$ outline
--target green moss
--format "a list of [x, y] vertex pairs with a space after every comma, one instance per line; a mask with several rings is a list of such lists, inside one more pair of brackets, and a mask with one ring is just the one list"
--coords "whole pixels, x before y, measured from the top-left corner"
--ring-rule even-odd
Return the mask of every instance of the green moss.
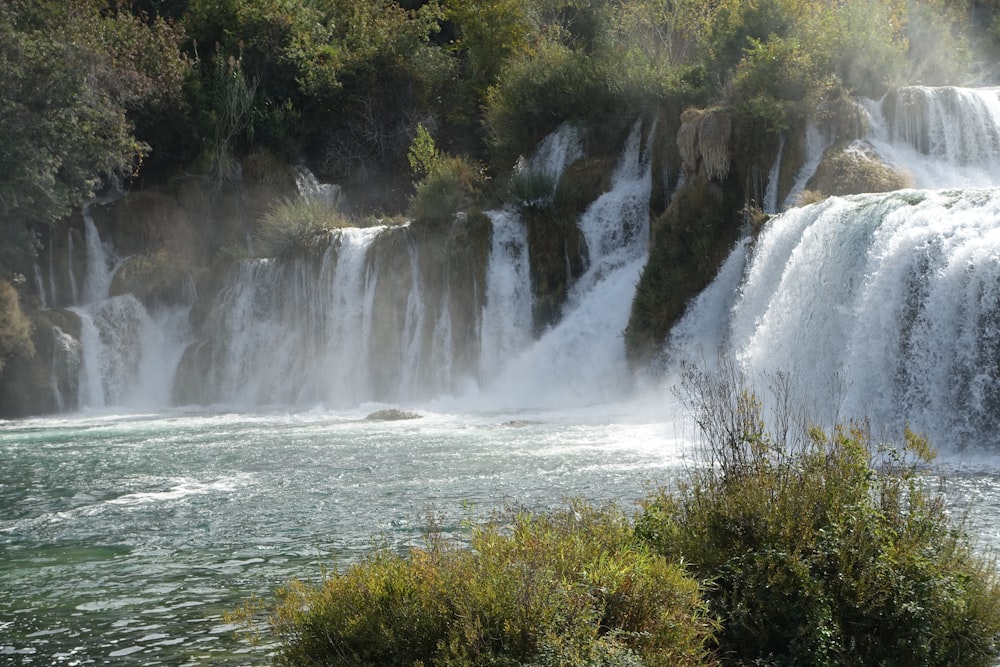
[[643, 367], [659, 350], [673, 325], [683, 313], [687, 303], [710, 283], [738, 237], [741, 220], [742, 193], [732, 180], [722, 185], [710, 181], [702, 175], [694, 175], [680, 188], [664, 215], [654, 222], [649, 259], [640, 279], [625, 335], [626, 353], [633, 367]]
[[913, 183], [911, 176], [884, 163], [867, 143], [854, 142], [849, 144], [841, 144], [828, 149], [813, 175], [806, 184], [807, 189], [829, 196], [838, 196], [870, 192], [886, 192], [911, 187]]
[[587, 251], [585, 240], [577, 224], [578, 215], [556, 209], [525, 211], [524, 218], [528, 233], [528, 248], [533, 300], [533, 319], [536, 336], [559, 320], [570, 287], [585, 272]]
[[0, 372], [2, 372], [6, 359], [14, 355], [25, 356], [30, 356], [34, 354], [34, 347], [31, 340], [31, 322], [22, 311], [17, 292], [12, 284], [5, 280], [0, 280]]
[[132, 293], [148, 307], [157, 304], [173, 305], [187, 303], [193, 299], [192, 271], [185, 258], [180, 258], [164, 249], [159, 251], [130, 257], [116, 272], [113, 279], [110, 292], [112, 296], [128, 293]]

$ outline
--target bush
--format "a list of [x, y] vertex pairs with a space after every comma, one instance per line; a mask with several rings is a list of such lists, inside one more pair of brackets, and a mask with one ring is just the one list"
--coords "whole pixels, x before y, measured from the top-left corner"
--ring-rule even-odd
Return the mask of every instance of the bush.
[[20, 307], [17, 291], [11, 283], [5, 280], [0, 280], [0, 373], [2, 373], [7, 359], [15, 355], [29, 357], [34, 354], [34, 347], [30, 337], [31, 331], [31, 323]]
[[571, 508], [546, 515], [521, 513], [472, 529], [470, 549], [460, 548], [432, 534], [426, 549], [413, 549], [405, 557], [381, 550], [343, 573], [335, 573], [316, 588], [296, 581], [278, 593], [279, 602], [269, 622], [282, 643], [275, 662], [280, 665], [321, 664], [360, 665], [582, 665], [704, 665], [714, 624], [706, 615], [697, 583], [676, 566], [635, 541], [628, 518], [617, 508], [598, 509], [575, 503]]
[[926, 440], [907, 430], [899, 450], [875, 442], [866, 423], [837, 426], [830, 435], [814, 427], [801, 438], [787, 420], [775, 428], [765, 429], [759, 400], [742, 386], [691, 372], [687, 377], [705, 439], [705, 467], [693, 472], [677, 493], [651, 497], [636, 524], [636, 533], [669, 559], [689, 562], [697, 575], [715, 582], [708, 594], [711, 608], [720, 618], [719, 654], [737, 664], [910, 664], [987, 665], [1000, 649], [1000, 589], [994, 564], [977, 555], [962, 532], [952, 526], [945, 504], [920, 471], [933, 454]]
[[255, 240], [256, 254], [263, 257], [277, 257], [290, 255], [308, 248], [320, 238], [325, 238], [324, 232], [331, 229], [350, 226], [348, 219], [336, 209], [320, 199], [304, 198], [280, 199], [263, 215], [256, 231]]
[[457, 213], [477, 206], [484, 181], [482, 169], [469, 160], [461, 157], [439, 155], [428, 174], [416, 185], [416, 192], [410, 203], [410, 213], [417, 222], [446, 224], [451, 222]]
[[557, 42], [543, 42], [535, 53], [523, 55], [511, 61], [502, 71], [496, 84], [489, 88], [486, 95], [484, 124], [486, 128], [493, 156], [492, 162], [497, 171], [504, 172], [511, 168], [518, 157], [530, 153], [544, 137], [565, 121], [586, 118], [609, 104], [607, 92], [601, 88], [592, 63], [585, 55]]

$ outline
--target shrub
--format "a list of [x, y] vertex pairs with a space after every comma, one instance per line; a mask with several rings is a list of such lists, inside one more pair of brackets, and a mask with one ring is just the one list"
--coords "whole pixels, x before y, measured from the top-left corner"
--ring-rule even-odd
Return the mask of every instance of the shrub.
[[30, 338], [31, 330], [31, 323], [20, 307], [17, 291], [11, 283], [5, 280], [0, 280], [0, 372], [2, 372], [8, 357], [17, 355], [29, 357], [34, 354], [34, 347]]
[[414, 548], [405, 557], [380, 550], [343, 573], [335, 573], [316, 588], [296, 581], [278, 593], [278, 604], [269, 622], [282, 643], [275, 662], [280, 665], [319, 664], [356, 665], [583, 665], [704, 665], [714, 624], [705, 614], [698, 585], [683, 570], [634, 540], [628, 518], [617, 508], [598, 509], [577, 503], [566, 510], [540, 515], [521, 512], [473, 529], [468, 550], [448, 543], [439, 536], [429, 538], [427, 549]]
[[273, 257], [286, 256], [305, 249], [322, 237], [327, 230], [350, 226], [348, 219], [333, 207], [321, 199], [305, 198], [280, 199], [267, 210], [259, 222], [255, 236], [255, 244], [256, 254], [263, 257]]
[[636, 533], [669, 559], [685, 559], [699, 576], [715, 582], [708, 594], [711, 608], [722, 621], [718, 652], [738, 664], [988, 664], [1000, 647], [1000, 588], [994, 564], [977, 555], [963, 533], [952, 526], [943, 498], [931, 490], [919, 467], [934, 456], [926, 440], [907, 430], [900, 449], [876, 443], [865, 423], [838, 426], [830, 434], [811, 428], [800, 438], [788, 420], [769, 430], [764, 425], [760, 401], [740, 383], [732, 384], [701, 374], [687, 374], [705, 440], [704, 467], [693, 472], [677, 493], [651, 497], [636, 524]]
[[557, 188], [557, 182], [551, 175], [527, 169], [521, 169], [514, 172], [508, 180], [505, 199], [521, 212], [548, 208], [554, 205]]
[[415, 194], [410, 203], [410, 213], [416, 221], [424, 223], [450, 223], [457, 213], [468, 210], [478, 204], [481, 190], [484, 184], [482, 169], [468, 159], [455, 156], [439, 155], [435, 160], [429, 173], [417, 184]]
[[566, 120], [586, 118], [608, 104], [607, 92], [601, 88], [592, 62], [585, 55], [557, 42], [548, 41], [541, 44], [535, 53], [523, 55], [511, 61], [502, 71], [496, 84], [487, 89], [484, 122], [493, 155], [492, 164], [500, 173], [509, 170], [519, 156], [528, 154], [548, 134]]

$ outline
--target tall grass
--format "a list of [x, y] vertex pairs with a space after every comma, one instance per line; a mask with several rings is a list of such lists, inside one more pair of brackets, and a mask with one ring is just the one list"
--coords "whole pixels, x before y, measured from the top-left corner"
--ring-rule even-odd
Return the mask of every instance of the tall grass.
[[351, 226], [350, 220], [335, 208], [320, 200], [308, 198], [279, 199], [265, 212], [258, 224], [254, 240], [256, 254], [265, 257], [279, 257], [301, 252], [325, 237], [325, 232], [332, 229]]

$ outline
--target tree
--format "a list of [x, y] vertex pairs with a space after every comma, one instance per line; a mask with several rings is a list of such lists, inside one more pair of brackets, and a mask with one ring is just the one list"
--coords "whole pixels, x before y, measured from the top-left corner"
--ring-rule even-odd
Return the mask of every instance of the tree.
[[[180, 92], [183, 60], [162, 61], [149, 51], [171, 53], [169, 26], [154, 21], [152, 29], [130, 14], [121, 14], [94, 0], [40, 3], [14, 0], [0, 7], [0, 114], [5, 120], [0, 126], [0, 227], [4, 233], [0, 248], [0, 276], [23, 272], [35, 249], [34, 225], [47, 224], [65, 216], [113, 180], [134, 175], [151, 146], [135, 137], [129, 111], [152, 110]], [[160, 78], [167, 67], [176, 69]]]

